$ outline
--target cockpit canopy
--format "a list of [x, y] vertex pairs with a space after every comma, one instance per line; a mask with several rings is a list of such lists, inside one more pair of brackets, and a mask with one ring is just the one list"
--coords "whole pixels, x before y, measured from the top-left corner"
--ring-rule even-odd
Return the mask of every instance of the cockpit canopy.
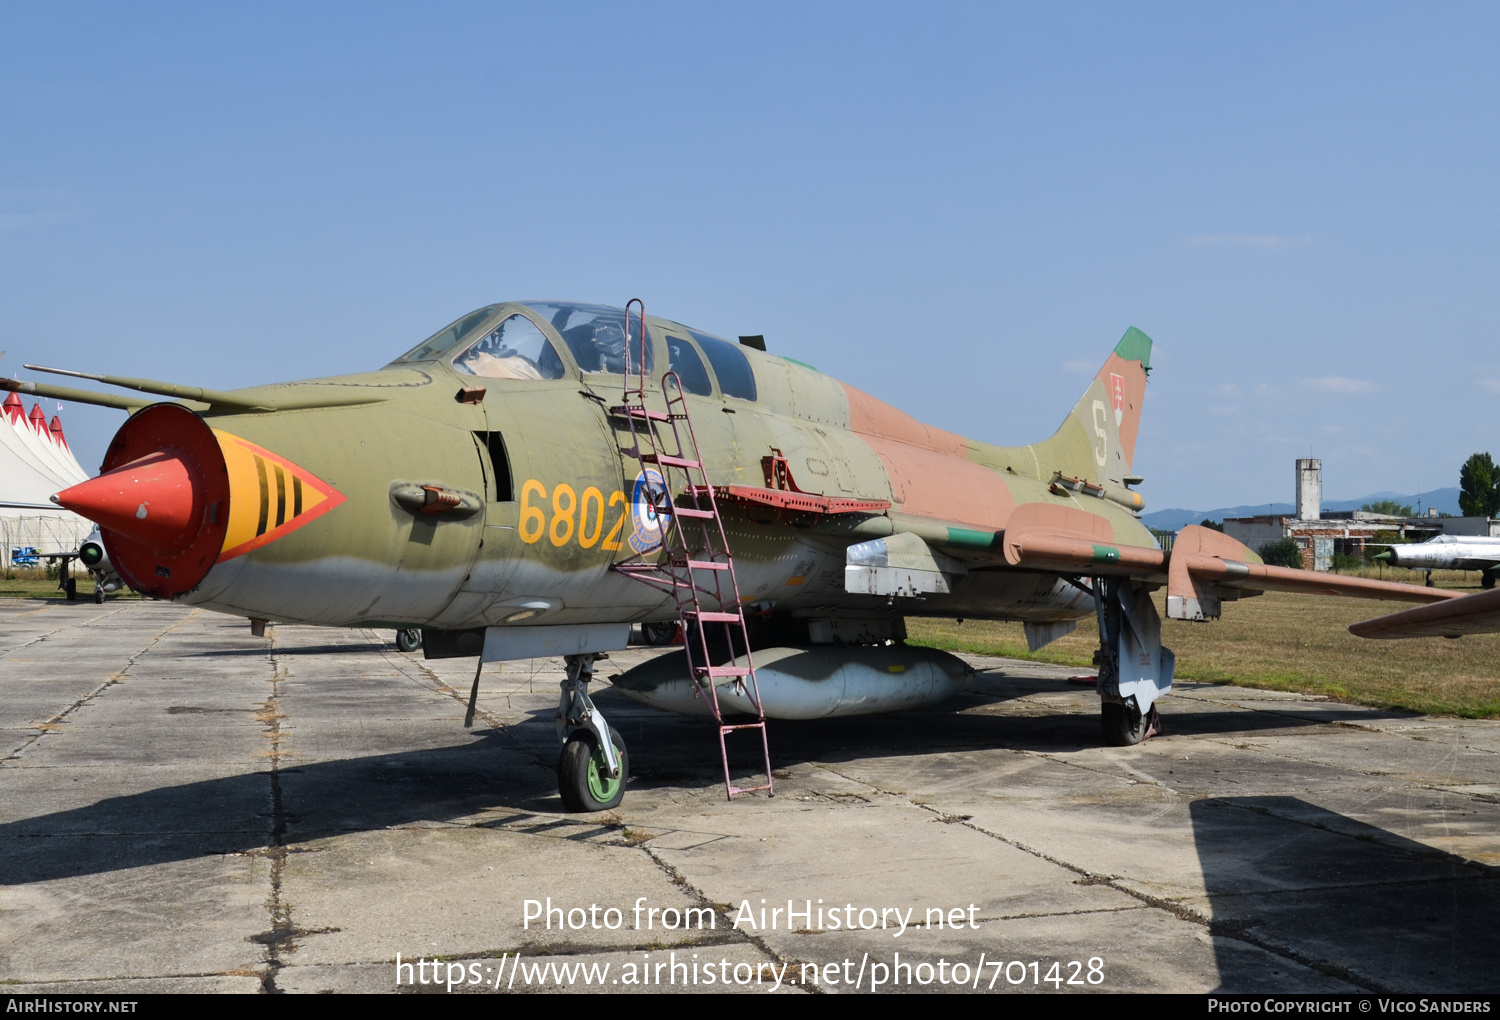
[[[628, 330], [625, 310], [611, 306], [583, 303], [531, 301], [488, 305], [461, 317], [394, 361], [393, 366], [444, 360], [462, 374], [495, 379], [546, 380], [563, 378], [566, 368], [552, 340], [533, 318], [547, 324], [560, 337], [581, 372], [619, 374], [639, 372], [642, 347], [639, 318], [631, 317]], [[711, 365], [722, 395], [753, 401], [758, 399], [753, 369], [740, 346], [702, 332], [670, 324], [664, 337], [671, 370], [677, 372], [687, 392], [705, 396], [711, 393], [710, 379], [694, 344]], [[653, 344], [645, 344], [645, 373], [650, 376], [656, 371]]]
[[[560, 378], [563, 364], [547, 338], [525, 315], [516, 312], [500, 320], [503, 304], [483, 307], [455, 321], [395, 361], [395, 365], [446, 359], [453, 351], [452, 364], [463, 373], [501, 378]], [[556, 302], [522, 302], [524, 306], [550, 324], [564, 340], [581, 372], [621, 374], [638, 371], [641, 346], [639, 319], [632, 319], [627, 340], [625, 311], [606, 305]], [[650, 344], [646, 346], [645, 368], [648, 375], [655, 368]]]
[[[626, 314], [622, 310], [611, 306], [549, 302], [523, 302], [526, 306], [546, 319], [565, 341], [581, 371], [620, 374], [639, 372], [638, 360], [642, 348], [639, 317], [631, 316], [630, 335], [627, 340]], [[648, 375], [654, 368], [650, 344], [645, 347], [645, 368]]]
[[467, 314], [431, 336], [421, 344], [395, 360], [393, 364], [415, 363], [436, 360], [485, 323], [500, 309], [501, 305], [490, 305]]
[[563, 378], [564, 366], [554, 347], [538, 327], [527, 316], [517, 313], [502, 320], [499, 324], [463, 349], [452, 360], [453, 367], [461, 373], [489, 378], [533, 380]]

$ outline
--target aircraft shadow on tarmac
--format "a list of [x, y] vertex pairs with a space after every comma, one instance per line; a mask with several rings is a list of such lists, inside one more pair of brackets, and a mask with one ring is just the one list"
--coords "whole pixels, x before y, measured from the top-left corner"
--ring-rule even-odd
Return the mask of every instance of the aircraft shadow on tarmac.
[[[942, 703], [910, 711], [799, 721], [775, 720], [770, 723], [772, 763], [776, 768], [803, 761], [843, 762], [870, 757], [922, 756], [936, 752], [1003, 748], [1054, 753], [1075, 752], [1099, 748], [1101, 737], [1096, 695], [1092, 687], [1068, 687], [1063, 679], [1007, 676], [997, 671], [980, 672], [972, 688]], [[692, 761], [700, 767], [660, 776], [676, 785], [711, 785], [722, 780], [716, 752], [684, 752], [673, 745], [700, 730], [712, 732], [703, 720], [668, 715], [625, 700], [604, 688], [601, 709], [620, 730], [633, 749], [633, 772], [641, 780], [657, 779], [650, 760], [671, 759], [675, 765]], [[1410, 713], [1315, 703], [1305, 705], [1292, 701], [1274, 711], [1249, 711], [1230, 706], [1204, 708], [1201, 701], [1190, 711], [1163, 710], [1163, 723], [1166, 736], [1252, 735], [1346, 722], [1412, 718]], [[1075, 692], [1085, 711], [1058, 711], [1039, 701], [1021, 711], [985, 711], [1032, 695]], [[552, 716], [550, 710], [533, 713], [532, 720], [551, 729]]]
[[[559, 810], [554, 776], [494, 729], [450, 746], [291, 765], [276, 772], [256, 771], [106, 798], [90, 805], [0, 824], [0, 885], [13, 885], [148, 866], [206, 856], [252, 851], [271, 846], [273, 829], [282, 828], [286, 846], [344, 833], [372, 831], [419, 822], [447, 822], [504, 804], [548, 811]], [[281, 811], [278, 815], [273, 787], [279, 787]]]
[[[292, 759], [276, 773], [281, 814], [277, 815], [271, 772], [255, 771], [101, 799], [96, 803], [0, 824], [0, 884], [10, 885], [114, 871], [209, 855], [253, 851], [270, 845], [272, 830], [281, 829], [285, 844], [415, 823], [460, 821], [497, 806], [529, 812], [560, 812], [552, 764], [557, 754], [551, 710], [540, 710], [504, 731], [480, 728], [445, 746], [305, 763]], [[800, 722], [776, 721], [772, 733], [772, 765], [779, 770], [804, 761], [836, 762], [994, 748], [1012, 748], [1061, 752], [1098, 747], [1098, 719], [1093, 713], [1003, 714], [963, 711], [1021, 696], [1032, 684], [988, 684], [923, 711]], [[630, 744], [634, 789], [717, 787], [723, 778], [712, 727], [700, 720], [662, 713], [627, 701], [605, 688], [599, 704]], [[1169, 718], [1169, 732], [1224, 732], [1319, 724], [1330, 717], [1300, 719], [1231, 710], [1187, 713]], [[1242, 809], [1193, 817], [1204, 859], [1211, 862], [1224, 817], [1252, 817], [1256, 808]], [[748, 740], [730, 756], [736, 774], [756, 767]], [[1210, 880], [1209, 895], [1239, 895], [1234, 883]], [[1241, 836], [1252, 847], [1265, 841], [1264, 831], [1252, 824]], [[1265, 864], [1285, 869], [1303, 866], [1294, 859]], [[1270, 841], [1266, 853], [1273, 855], [1284, 842]], [[1398, 839], [1380, 832], [1381, 844]]]
[[[1329, 975], [1377, 991], [1479, 992], [1500, 990], [1500, 925], [1500, 869], [1462, 859], [1293, 797], [1200, 798], [1189, 805], [1197, 851], [1205, 882], [1223, 992], [1269, 992], [1279, 990], [1262, 965], [1252, 966], [1242, 943], [1258, 945]], [[1406, 796], [1400, 804], [1406, 817], [1422, 817]]]

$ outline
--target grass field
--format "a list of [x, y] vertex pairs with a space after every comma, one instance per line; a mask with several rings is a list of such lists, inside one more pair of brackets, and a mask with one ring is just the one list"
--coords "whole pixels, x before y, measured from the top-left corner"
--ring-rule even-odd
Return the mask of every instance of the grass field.
[[[1353, 622], [1406, 608], [1407, 604], [1273, 592], [1225, 605], [1222, 620], [1195, 624], [1163, 619], [1163, 643], [1176, 653], [1176, 678], [1326, 695], [1359, 704], [1476, 718], [1500, 718], [1500, 634], [1469, 636], [1454, 641], [1440, 638], [1375, 641], [1356, 638], [1345, 630]], [[1020, 623], [907, 618], [909, 641], [934, 647], [1073, 665], [1092, 672], [1092, 655], [1097, 643], [1097, 628], [1092, 618], [1081, 621], [1076, 631], [1035, 653], [1029, 653]], [[1478, 588], [1474, 573], [1437, 572], [1437, 584]], [[1158, 610], [1164, 616], [1164, 590], [1157, 593]]]
[[[50, 598], [65, 599], [65, 594], [58, 586], [58, 580], [28, 574], [41, 574], [40, 570], [23, 572], [12, 572], [20, 575], [7, 578], [0, 575], [0, 598], [9, 597]], [[77, 597], [81, 599], [92, 599], [96, 582], [90, 577], [78, 577], [76, 589]], [[141, 598], [132, 591], [127, 590], [107, 596], [112, 600], [119, 598]]]

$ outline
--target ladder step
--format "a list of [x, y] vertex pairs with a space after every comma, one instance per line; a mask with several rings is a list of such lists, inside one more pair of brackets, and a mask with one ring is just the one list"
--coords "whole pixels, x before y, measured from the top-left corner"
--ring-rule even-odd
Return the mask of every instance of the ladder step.
[[701, 468], [699, 461], [661, 454], [642, 454], [640, 458], [641, 462], [654, 463], [667, 467], [692, 468]]
[[752, 669], [748, 666], [717, 666], [695, 667], [694, 672], [712, 677], [722, 676], [733, 677], [747, 676], [752, 673]]
[[716, 516], [713, 511], [679, 507], [672, 507], [669, 512], [674, 515], [686, 518], [709, 519], [714, 519]]
[[627, 405], [611, 408], [611, 413], [621, 416], [638, 418], [656, 421], [670, 421], [672, 416], [665, 413], [653, 411], [639, 406]]
[[737, 613], [697, 611], [684, 611], [684, 616], [695, 616], [700, 622], [743, 622], [743, 616]]
[[710, 561], [687, 560], [686, 565], [691, 569], [714, 570], [724, 571], [730, 569], [730, 564]]
[[730, 784], [727, 788], [728, 796], [732, 799], [735, 795], [763, 791], [769, 791], [773, 789], [772, 784], [768, 783], [760, 785], [748, 787], [741, 787]]
[[764, 731], [766, 727], [764, 722], [757, 722], [753, 723], [727, 725], [721, 725], [720, 729], [722, 734], [727, 734], [736, 730], [749, 729], [759, 729]]

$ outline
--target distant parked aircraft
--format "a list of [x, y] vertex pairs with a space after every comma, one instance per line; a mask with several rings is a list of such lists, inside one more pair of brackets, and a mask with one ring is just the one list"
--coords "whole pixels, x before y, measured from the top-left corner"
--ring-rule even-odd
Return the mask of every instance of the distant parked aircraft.
[[1399, 566], [1420, 569], [1446, 569], [1477, 570], [1482, 572], [1481, 586], [1488, 590], [1495, 586], [1495, 567], [1500, 566], [1500, 538], [1490, 537], [1439, 535], [1422, 543], [1407, 545], [1393, 545], [1372, 557], [1377, 561]]

